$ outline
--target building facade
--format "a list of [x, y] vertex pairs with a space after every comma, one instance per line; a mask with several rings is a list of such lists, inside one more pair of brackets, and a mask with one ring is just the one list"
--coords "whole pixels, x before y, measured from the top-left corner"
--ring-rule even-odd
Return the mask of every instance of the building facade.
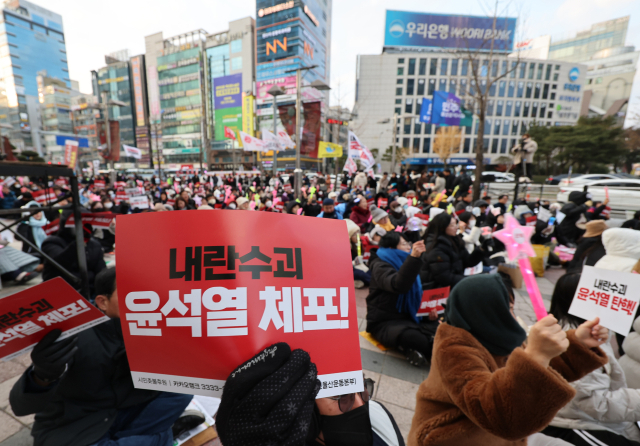
[[10, 133], [10, 142], [19, 149], [32, 148], [34, 143], [30, 122], [37, 119], [29, 116], [28, 101], [32, 105], [31, 113], [38, 113], [38, 109], [33, 107], [38, 103], [37, 99], [28, 100], [27, 97], [38, 98], [37, 74], [45, 69], [49, 77], [56, 78], [63, 82], [69, 87], [69, 79], [63, 23], [60, 15], [24, 0], [4, 0], [1, 5], [2, 9], [2, 21], [0, 25], [0, 87], [6, 94], [10, 121], [13, 129]]
[[[444, 91], [455, 94], [469, 106], [469, 90], [474, 88], [468, 59], [461, 52], [418, 52], [407, 50], [400, 52], [385, 52], [379, 55], [360, 55], [357, 60], [355, 117], [351, 128], [369, 148], [377, 148], [380, 155], [393, 144], [393, 123], [396, 116], [396, 146], [408, 150], [408, 164], [421, 165], [443, 165], [433, 148], [438, 126], [419, 122], [419, 115], [423, 98], [432, 98], [435, 91]], [[508, 152], [534, 122], [548, 126], [573, 125], [578, 120], [586, 74], [586, 66], [567, 62], [535, 60], [515, 60], [504, 55], [495, 56], [488, 74], [492, 77], [511, 71], [491, 87], [487, 106], [483, 145], [489, 165]], [[478, 122], [474, 115], [472, 127], [465, 127], [458, 153], [453, 154], [449, 164], [473, 164]]]
[[46, 71], [41, 71], [37, 77], [39, 107], [41, 118], [39, 128], [43, 131], [40, 140], [43, 149], [42, 153], [45, 159], [54, 163], [63, 162], [64, 158], [64, 147], [57, 144], [56, 134], [73, 134], [73, 127], [71, 113], [71, 101], [73, 94], [71, 89], [67, 87], [67, 83], [58, 79], [48, 77]]
[[[280, 86], [287, 93], [277, 98], [277, 106], [294, 104], [296, 93], [296, 73], [291, 71], [301, 67], [315, 67], [302, 73], [302, 103], [319, 103], [321, 112], [317, 113], [307, 113], [308, 119], [325, 119], [329, 103], [329, 94], [307, 86], [317, 80], [328, 85], [330, 77], [332, 10], [332, 0], [310, 0], [305, 2], [298, 0], [256, 0], [256, 56], [257, 62], [256, 77], [258, 128], [272, 131], [274, 115], [272, 97], [267, 92], [273, 86]], [[295, 168], [295, 151], [286, 151], [278, 155], [279, 170]], [[302, 168], [317, 168], [319, 162], [311, 156], [302, 154]], [[263, 164], [265, 168], [272, 169], [271, 157], [264, 157]], [[276, 125], [278, 130], [286, 129], [276, 113]]]

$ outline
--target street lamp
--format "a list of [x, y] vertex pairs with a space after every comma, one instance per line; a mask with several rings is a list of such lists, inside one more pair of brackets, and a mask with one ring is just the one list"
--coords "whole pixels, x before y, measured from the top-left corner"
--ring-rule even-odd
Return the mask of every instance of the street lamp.
[[[273, 134], [276, 135], [277, 133], [277, 122], [276, 118], [277, 108], [276, 100], [278, 96], [285, 94], [284, 90], [280, 86], [274, 85], [268, 90], [268, 94], [272, 95], [273, 99]], [[274, 147], [273, 154], [273, 166], [272, 166], [274, 178], [277, 177], [277, 152]]]
[[[301, 129], [300, 125], [301, 119], [301, 89], [306, 88], [302, 86], [302, 71], [307, 71], [318, 67], [316, 64], [308, 67], [300, 67], [296, 69], [284, 71], [287, 73], [296, 73], [296, 163], [294, 173], [294, 185], [296, 198], [300, 198], [301, 192], [302, 175], [301, 164]], [[322, 91], [330, 90], [329, 86], [318, 80], [316, 80], [306, 87], [312, 87]]]
[[391, 170], [392, 174], [395, 173], [396, 155], [396, 151], [397, 127], [397, 123], [398, 119], [407, 118], [414, 118], [418, 115], [405, 114], [399, 115], [395, 112], [393, 118], [386, 118], [377, 122], [379, 124], [386, 124], [393, 120], [393, 140], [392, 151]]

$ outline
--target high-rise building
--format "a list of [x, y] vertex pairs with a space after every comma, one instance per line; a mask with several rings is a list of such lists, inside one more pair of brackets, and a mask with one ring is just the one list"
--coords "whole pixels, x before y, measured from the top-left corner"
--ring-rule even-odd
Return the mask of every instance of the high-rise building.
[[98, 101], [95, 96], [87, 94], [82, 94], [71, 97], [71, 117], [73, 128], [73, 133], [79, 137], [88, 139], [88, 148], [80, 147], [79, 149], [78, 158], [80, 165], [86, 165], [86, 163], [97, 159], [103, 162], [103, 159], [98, 155], [97, 124], [100, 118], [100, 113], [98, 109]]
[[[589, 29], [576, 33], [575, 37], [559, 40], [546, 40], [548, 59], [584, 64], [587, 68], [583, 105], [581, 114], [592, 116], [617, 116], [622, 124], [626, 115], [627, 105], [630, 99], [640, 53], [635, 47], [626, 45], [626, 38], [630, 16], [626, 16], [615, 19], [592, 24]], [[544, 51], [544, 43], [543, 38], [531, 39], [538, 43], [538, 51]]]
[[[286, 93], [278, 97], [277, 104], [285, 107], [293, 104], [296, 96], [296, 73], [291, 71], [301, 67], [315, 67], [303, 73], [302, 90], [303, 102], [308, 104], [305, 109], [306, 122], [304, 132], [315, 132], [315, 140], [319, 140], [321, 124], [321, 114], [327, 111], [329, 94], [307, 86], [317, 80], [329, 85], [332, 14], [332, 0], [311, 0], [303, 2], [298, 0], [256, 0], [256, 18], [257, 65], [256, 69], [257, 111], [260, 120], [258, 128], [272, 130], [274, 114], [271, 95], [267, 91], [274, 86], [280, 86]], [[275, 114], [278, 130], [286, 130], [294, 135], [296, 126], [286, 116], [288, 107]], [[295, 166], [295, 151], [286, 151], [278, 155], [279, 168], [292, 170]], [[313, 150], [306, 149], [303, 143], [302, 168], [314, 168], [318, 165]], [[267, 156], [263, 165], [271, 169], [271, 158]], [[317, 108], [311, 103], [319, 103]], [[283, 112], [286, 125], [282, 121]], [[303, 135], [303, 142], [308, 138]]]
[[[69, 87], [69, 79], [63, 23], [60, 15], [24, 0], [3, 0], [1, 5], [3, 17], [0, 26], [0, 89], [6, 92], [7, 104], [12, 129], [9, 140], [19, 149], [33, 146], [29, 112], [39, 114], [37, 109], [28, 110], [28, 101], [32, 107], [37, 106], [37, 99], [28, 100], [27, 97], [38, 98], [37, 74], [45, 69], [48, 77], [59, 79]], [[31, 120], [37, 119], [31, 116]]]
[[38, 96], [41, 119], [41, 124], [39, 127], [43, 132], [40, 141], [43, 147], [43, 153], [46, 160], [56, 163], [64, 161], [64, 147], [57, 144], [57, 141], [55, 133], [68, 135], [73, 133], [73, 127], [71, 117], [71, 106], [72, 90], [67, 87], [67, 83], [58, 79], [48, 77], [46, 71], [42, 71], [37, 75]]
[[[472, 66], [466, 51], [472, 51], [482, 77], [494, 79], [507, 72], [505, 77], [494, 83], [488, 91], [483, 144], [486, 160], [490, 165], [510, 150], [533, 123], [549, 126], [573, 124], [578, 120], [587, 67], [575, 63], [529, 59], [515, 60], [507, 56], [512, 50], [515, 19], [498, 18], [496, 39], [491, 62], [488, 53], [482, 51], [487, 41], [482, 37], [494, 27], [492, 19], [463, 16], [449, 16], [393, 11], [387, 11], [387, 20], [384, 51], [378, 55], [359, 55], [357, 59], [355, 118], [350, 126], [366, 146], [377, 149], [380, 157], [393, 144], [408, 154], [407, 165], [444, 165], [434, 149], [434, 143], [439, 126], [420, 122], [419, 117], [423, 98], [432, 99], [436, 91], [456, 94], [469, 109], [473, 108], [472, 91], [476, 88], [487, 88], [485, 79], [476, 87], [472, 73]], [[475, 115], [471, 126], [465, 126], [459, 147], [447, 164], [473, 165], [479, 123]]]
[[249, 17], [229, 22], [229, 29], [224, 31], [207, 35], [205, 49], [207, 81], [207, 96], [206, 107], [208, 138], [211, 148], [207, 158], [210, 170], [231, 170], [235, 161], [236, 166], [250, 169], [254, 163], [254, 155], [241, 150], [239, 143], [225, 137], [223, 127], [228, 127], [236, 132], [241, 130], [254, 136], [254, 86], [256, 73], [255, 68], [255, 20]]
[[128, 50], [122, 50], [105, 56], [106, 66], [92, 72], [93, 95], [102, 103], [110, 101], [120, 101], [125, 105], [112, 105], [108, 107], [110, 120], [117, 120], [119, 124], [121, 144], [139, 148], [142, 152], [142, 159], [137, 159], [126, 156], [125, 152], [121, 150], [120, 163], [116, 163], [116, 168], [150, 167], [148, 119], [148, 110], [146, 94], [146, 84], [145, 61], [144, 55], [130, 57]]

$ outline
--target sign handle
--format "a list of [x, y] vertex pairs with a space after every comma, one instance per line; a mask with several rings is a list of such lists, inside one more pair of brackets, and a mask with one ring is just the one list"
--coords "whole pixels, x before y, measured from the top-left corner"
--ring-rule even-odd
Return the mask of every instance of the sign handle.
[[530, 261], [528, 257], [517, 259], [522, 273], [526, 288], [532, 303], [537, 320], [540, 320], [548, 315], [546, 310], [544, 304]]

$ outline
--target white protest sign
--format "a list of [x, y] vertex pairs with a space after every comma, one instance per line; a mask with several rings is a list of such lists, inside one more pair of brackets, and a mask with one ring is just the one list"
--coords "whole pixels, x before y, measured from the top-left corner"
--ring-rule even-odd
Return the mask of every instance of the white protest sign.
[[11, 177], [6, 177], [2, 182], [2, 184], [7, 186], [8, 187], [12, 186], [16, 181], [15, 178]]
[[429, 211], [429, 218], [430, 220], [434, 218], [437, 215], [444, 212], [445, 211], [444, 209], [432, 207]]
[[556, 214], [556, 219], [559, 225], [560, 225], [566, 216], [565, 214], [560, 211], [557, 211]]
[[640, 286], [640, 275], [635, 274], [597, 268], [589, 266], [584, 266], [579, 284], [568, 313], [589, 321], [599, 316], [601, 325], [624, 336], [628, 335], [637, 310]]
[[138, 196], [140, 193], [140, 188], [136, 187], [132, 188], [125, 188], [124, 191], [127, 195], [131, 197]]
[[546, 222], [548, 222], [552, 215], [550, 211], [544, 208], [540, 207], [537, 214], [537, 219]]
[[145, 195], [141, 195], [143, 196], [135, 196], [130, 198], [129, 203], [134, 210], [136, 208], [141, 209], [149, 209], [149, 200], [147, 196]]

